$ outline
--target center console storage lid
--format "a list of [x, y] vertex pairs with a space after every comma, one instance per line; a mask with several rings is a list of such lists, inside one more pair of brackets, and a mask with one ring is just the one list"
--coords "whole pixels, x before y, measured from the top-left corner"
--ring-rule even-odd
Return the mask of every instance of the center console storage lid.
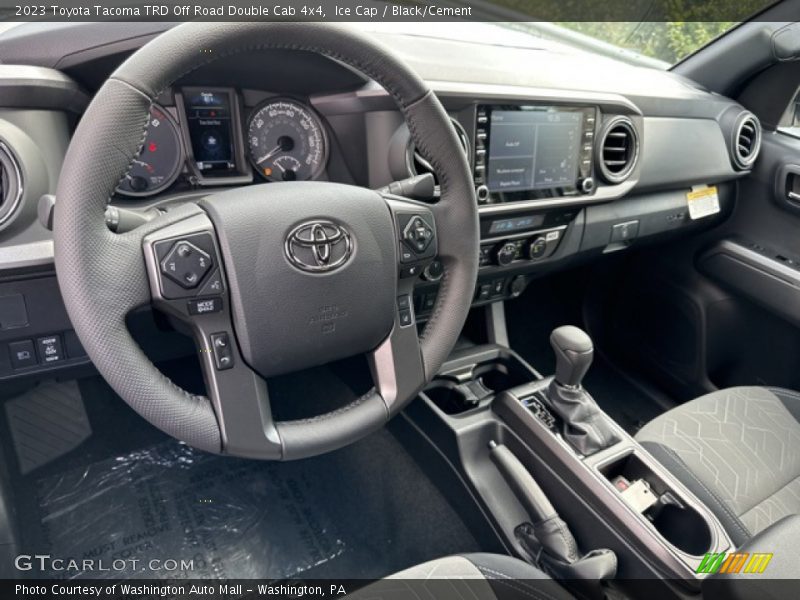
[[[725, 598], [733, 600], [759, 598], [763, 600], [796, 597], [800, 568], [797, 551], [797, 545], [800, 540], [800, 515], [790, 515], [776, 522], [756, 535], [736, 550], [736, 554], [747, 556], [741, 560], [742, 569], [725, 569], [721, 566], [719, 571], [705, 579], [702, 586], [702, 595], [704, 599]], [[758, 565], [753, 567], [753, 572], [747, 572], [751, 560], [758, 560]], [[724, 569], [729, 572], [719, 572]]]

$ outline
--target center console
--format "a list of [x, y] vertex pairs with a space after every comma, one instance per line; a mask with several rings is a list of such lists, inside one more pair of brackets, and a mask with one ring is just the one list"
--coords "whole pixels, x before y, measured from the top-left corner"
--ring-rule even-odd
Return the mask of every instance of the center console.
[[[408, 411], [410, 418], [429, 434], [462, 476], [505, 543], [516, 554], [538, 564], [561, 579], [630, 581], [639, 579], [658, 582], [680, 593], [697, 593], [705, 575], [695, 573], [705, 554], [727, 552], [734, 546], [713, 512], [599, 408], [581, 382], [591, 363], [593, 350], [590, 338], [576, 327], [558, 328], [551, 338], [557, 362], [555, 376], [545, 377], [504, 346], [490, 344], [458, 350]], [[584, 594], [591, 598], [600, 592], [590, 586]]]

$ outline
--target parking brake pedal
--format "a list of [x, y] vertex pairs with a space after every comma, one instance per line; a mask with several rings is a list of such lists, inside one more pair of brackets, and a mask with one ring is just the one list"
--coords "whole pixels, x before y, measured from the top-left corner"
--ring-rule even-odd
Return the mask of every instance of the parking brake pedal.
[[598, 583], [613, 578], [616, 573], [617, 560], [613, 551], [608, 549], [598, 549], [582, 554], [567, 524], [562, 520], [544, 492], [529, 472], [507, 446], [491, 441], [489, 445], [491, 459], [498, 469], [532, 520], [532, 526], [517, 530], [525, 534], [525, 529], [531, 530], [524, 541], [525, 547], [539, 546], [532, 553], [546, 570], [550, 571], [556, 578], [564, 580], [587, 580], [588, 589], [582, 590], [592, 596], [603, 597]]

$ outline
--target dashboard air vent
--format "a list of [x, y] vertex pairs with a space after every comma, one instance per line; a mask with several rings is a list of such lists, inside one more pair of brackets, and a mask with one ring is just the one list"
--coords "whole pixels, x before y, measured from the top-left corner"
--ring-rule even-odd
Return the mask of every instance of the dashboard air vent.
[[[411, 176], [420, 175], [429, 172], [435, 174], [433, 166], [418, 152], [412, 142], [409, 145], [407, 157], [407, 162], [408, 170]], [[455, 129], [456, 133], [465, 155], [469, 156], [470, 146], [469, 139], [463, 127], [457, 120], [450, 119]]]
[[605, 127], [600, 137], [600, 150], [598, 154], [598, 167], [601, 175], [606, 182], [613, 184], [621, 183], [631, 174], [639, 154], [639, 145], [637, 133], [632, 122], [626, 117], [618, 117], [611, 120]]
[[756, 159], [760, 149], [761, 139], [761, 128], [758, 120], [752, 113], [746, 112], [740, 116], [734, 129], [732, 153], [734, 161], [739, 168], [746, 169], [750, 167]]
[[21, 172], [17, 161], [14, 155], [4, 143], [0, 141], [0, 226], [10, 220], [16, 212], [19, 207], [22, 196], [22, 183]]

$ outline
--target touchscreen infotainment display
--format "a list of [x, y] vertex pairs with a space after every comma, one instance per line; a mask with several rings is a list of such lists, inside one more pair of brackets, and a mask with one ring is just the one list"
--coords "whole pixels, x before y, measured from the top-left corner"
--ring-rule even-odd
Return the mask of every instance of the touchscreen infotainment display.
[[555, 188], [574, 185], [577, 178], [583, 128], [584, 112], [577, 110], [562, 110], [552, 107], [526, 107], [519, 110], [493, 109], [490, 114], [490, 130], [486, 172], [486, 184], [491, 192], [508, 192], [524, 190]]

